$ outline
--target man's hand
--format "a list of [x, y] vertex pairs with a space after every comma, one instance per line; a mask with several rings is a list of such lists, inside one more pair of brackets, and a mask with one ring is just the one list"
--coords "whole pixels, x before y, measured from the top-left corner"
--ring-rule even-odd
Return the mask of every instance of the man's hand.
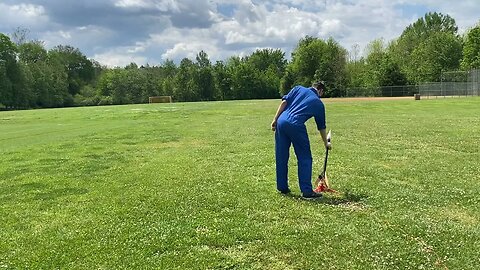
[[325, 144], [326, 149], [331, 150], [332, 149], [332, 145], [331, 142], [327, 142], [326, 146]]
[[276, 130], [277, 121], [275, 119], [273, 122], [272, 120], [271, 126], [271, 130], [274, 131]]
[[277, 120], [281, 114], [285, 109], [286, 105], [287, 107], [287, 101], [283, 99], [279, 106], [271, 124], [271, 128], [273, 132], [274, 130], [275, 132], [277, 124]]

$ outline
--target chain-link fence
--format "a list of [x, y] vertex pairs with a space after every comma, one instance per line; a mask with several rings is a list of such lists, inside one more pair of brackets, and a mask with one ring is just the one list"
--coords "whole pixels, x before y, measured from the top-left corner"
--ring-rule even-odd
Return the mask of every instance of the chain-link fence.
[[423, 83], [419, 85], [419, 93], [421, 97], [431, 98], [432, 97], [436, 98], [441, 97], [469, 96], [480, 96], [480, 70], [472, 70], [470, 71], [460, 71], [446, 72], [442, 73], [441, 80], [440, 82]]
[[346, 97], [392, 97], [413, 96], [418, 93], [422, 97], [429, 98], [448, 97], [471, 96], [480, 96], [480, 70], [472, 70], [470, 71], [462, 71], [446, 72], [442, 73], [441, 80], [440, 82], [425, 82], [418, 85], [394, 86], [389, 86], [366, 88], [350, 88], [346, 89]]

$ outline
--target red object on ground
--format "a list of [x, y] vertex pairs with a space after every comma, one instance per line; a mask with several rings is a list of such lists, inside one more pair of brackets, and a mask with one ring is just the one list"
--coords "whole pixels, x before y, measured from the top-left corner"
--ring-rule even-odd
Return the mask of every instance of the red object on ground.
[[325, 179], [318, 179], [318, 184], [316, 188], [315, 187], [314, 192], [319, 193], [324, 192], [337, 193], [337, 191], [333, 189], [330, 188], [326, 183]]

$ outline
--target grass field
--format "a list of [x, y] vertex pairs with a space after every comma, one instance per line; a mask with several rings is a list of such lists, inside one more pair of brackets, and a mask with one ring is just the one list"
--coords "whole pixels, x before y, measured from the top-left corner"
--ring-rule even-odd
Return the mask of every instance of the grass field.
[[[424, 100], [403, 100], [326, 102], [328, 128], [333, 129], [333, 148], [329, 160], [329, 178], [334, 188], [343, 192], [338, 195], [328, 195], [316, 202], [301, 200], [296, 175], [296, 162], [292, 151], [290, 166], [290, 184], [293, 196], [281, 196], [275, 188], [274, 140], [269, 127], [279, 100], [155, 104], [0, 112], [0, 269], [478, 269], [480, 262], [480, 98]], [[314, 157], [314, 177], [321, 169], [324, 153], [314, 122], [310, 120], [308, 124]]]

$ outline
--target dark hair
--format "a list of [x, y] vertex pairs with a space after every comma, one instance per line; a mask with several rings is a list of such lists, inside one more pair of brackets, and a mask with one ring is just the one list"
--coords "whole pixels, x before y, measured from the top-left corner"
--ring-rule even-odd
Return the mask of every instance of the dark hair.
[[312, 86], [317, 89], [321, 88], [321, 89], [325, 91], [325, 82], [323, 81], [317, 81], [315, 82], [314, 82]]

